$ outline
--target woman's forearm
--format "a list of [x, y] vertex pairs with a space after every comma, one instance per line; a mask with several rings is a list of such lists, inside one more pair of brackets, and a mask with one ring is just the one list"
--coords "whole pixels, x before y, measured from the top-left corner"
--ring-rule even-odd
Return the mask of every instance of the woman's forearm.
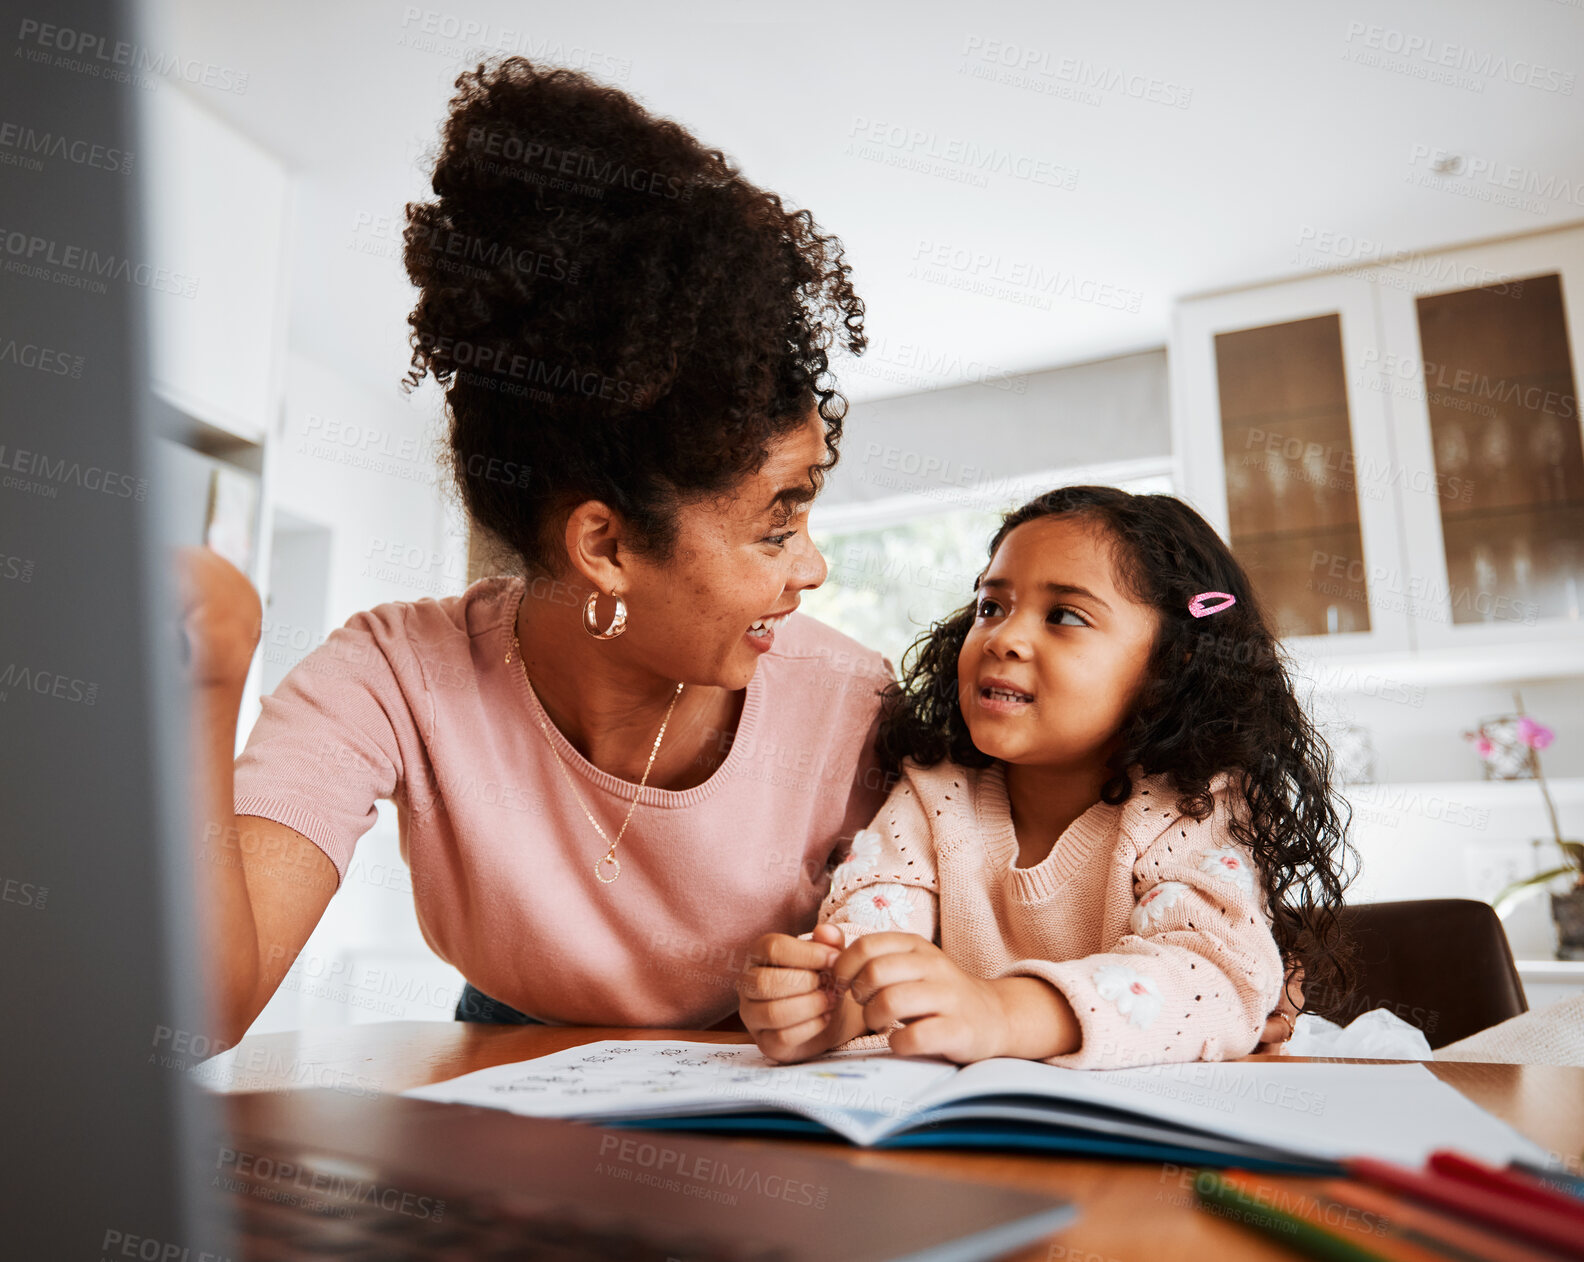
[[214, 1037], [228, 1045], [240, 1038], [290, 969], [338, 885], [335, 864], [312, 841], [283, 824], [254, 816], [239, 820], [234, 809], [234, 755], [239, 714], [250, 664], [261, 634], [261, 602], [246, 576], [210, 549], [194, 547], [177, 554], [189, 693], [189, 802], [201, 952]]
[[237, 818], [234, 812], [234, 746], [244, 686], [239, 682], [196, 684], [191, 693], [190, 758], [193, 765], [192, 825], [197, 861], [200, 932], [213, 1020], [223, 1041], [234, 1043], [256, 1014], [261, 971], [257, 927], [249, 893]]

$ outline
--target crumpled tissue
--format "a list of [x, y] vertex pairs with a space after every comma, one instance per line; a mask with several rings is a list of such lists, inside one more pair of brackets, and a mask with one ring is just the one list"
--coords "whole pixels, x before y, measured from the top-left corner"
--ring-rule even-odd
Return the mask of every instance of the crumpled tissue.
[[1435, 1057], [1424, 1033], [1385, 1008], [1378, 1008], [1358, 1016], [1345, 1028], [1323, 1018], [1308, 1014], [1299, 1016], [1295, 1021], [1293, 1035], [1283, 1048], [1283, 1054], [1297, 1056], [1430, 1061]]

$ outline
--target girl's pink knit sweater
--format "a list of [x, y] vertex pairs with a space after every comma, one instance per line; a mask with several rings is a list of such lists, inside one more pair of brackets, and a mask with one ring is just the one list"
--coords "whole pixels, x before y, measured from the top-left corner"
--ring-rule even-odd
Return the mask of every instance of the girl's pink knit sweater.
[[[1203, 822], [1181, 815], [1165, 777], [1135, 778], [1135, 792], [1121, 807], [1097, 803], [1072, 823], [1039, 865], [1022, 869], [1001, 763], [980, 771], [946, 763], [924, 770], [909, 762], [877, 818], [855, 838], [821, 909], [820, 920], [840, 926], [849, 943], [865, 933], [902, 930], [930, 938], [963, 970], [985, 980], [1023, 974], [1045, 980], [1066, 996], [1082, 1028], [1081, 1048], [1049, 1063], [1086, 1068], [1234, 1058], [1250, 1053], [1281, 992], [1283, 970], [1250, 855], [1232, 841], [1226, 824], [1234, 796], [1225, 775], [1212, 780], [1213, 811]], [[847, 1047], [883, 1046], [884, 1034], [854, 1039]]]

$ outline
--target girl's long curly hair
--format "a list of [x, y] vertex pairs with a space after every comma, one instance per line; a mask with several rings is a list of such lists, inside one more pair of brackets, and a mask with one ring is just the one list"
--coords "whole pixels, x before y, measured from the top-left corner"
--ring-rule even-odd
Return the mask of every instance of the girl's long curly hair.
[[[1213, 529], [1187, 503], [1168, 495], [1138, 495], [1104, 486], [1072, 486], [1050, 491], [1006, 515], [989, 546], [990, 559], [1010, 532], [1031, 520], [1073, 516], [1099, 529], [1110, 544], [1121, 588], [1158, 613], [1159, 625], [1139, 697], [1122, 729], [1101, 799], [1115, 805], [1127, 800], [1134, 788], [1128, 769], [1138, 765], [1144, 775], [1165, 774], [1179, 796], [1179, 811], [1204, 820], [1213, 808], [1208, 784], [1218, 773], [1229, 772], [1247, 807], [1231, 812], [1230, 833], [1256, 859], [1278, 944], [1289, 965], [1303, 965], [1307, 993], [1332, 996], [1347, 992], [1350, 969], [1335, 914], [1357, 869], [1357, 854], [1345, 838], [1351, 810], [1331, 787], [1331, 752], [1295, 696], [1284, 657], [1243, 569]], [[972, 601], [930, 628], [905, 654], [901, 682], [890, 687], [877, 745], [888, 771], [896, 773], [905, 757], [927, 767], [946, 760], [978, 768], [996, 761], [975, 747], [958, 701], [958, 661], [976, 612]], [[1235, 595], [1232, 607], [1200, 620], [1188, 612], [1191, 598], [1209, 590]]]
[[764, 463], [772, 445], [819, 415], [825, 430], [825, 458], [808, 471], [815, 487], [836, 459], [846, 405], [831, 376], [829, 354], [839, 345], [856, 354], [865, 350], [864, 313], [839, 239], [821, 232], [811, 215], [750, 182], [720, 150], [705, 146], [680, 124], [651, 114], [626, 93], [578, 72], [512, 56], [482, 62], [458, 76], [432, 170], [433, 199], [408, 204], [403, 263], [419, 294], [411, 313], [409, 391], [430, 374], [444, 387], [451, 425], [443, 459], [470, 517], [539, 572], [554, 573], [566, 562], [557, 527], [573, 504], [595, 498], [621, 512], [643, 550], [663, 562], [674, 547], [677, 505], [725, 495]]

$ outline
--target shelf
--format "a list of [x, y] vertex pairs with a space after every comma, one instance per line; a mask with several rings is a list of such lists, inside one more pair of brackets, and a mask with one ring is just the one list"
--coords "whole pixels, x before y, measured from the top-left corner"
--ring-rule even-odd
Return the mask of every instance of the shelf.
[[1552, 501], [1526, 501], [1510, 504], [1477, 506], [1454, 511], [1443, 508], [1442, 513], [1443, 521], [1448, 523], [1487, 522], [1498, 522], [1503, 518], [1526, 517], [1541, 517], [1549, 513], [1564, 512], [1577, 512], [1584, 508], [1584, 500], [1575, 499]]
[[1515, 961], [1521, 980], [1528, 982], [1568, 983], [1573, 982], [1584, 984], [1584, 961], [1570, 961], [1551, 959], [1519, 959]]
[[222, 461], [255, 476], [261, 476], [264, 450], [261, 442], [255, 442], [224, 428], [216, 426], [183, 410], [156, 394], [151, 405], [154, 432], [202, 456]]
[[1235, 532], [1232, 536], [1233, 545], [1252, 543], [1277, 543], [1312, 540], [1339, 534], [1359, 536], [1361, 531], [1361, 523], [1356, 515], [1350, 519], [1346, 518], [1308, 526], [1295, 527], [1290, 529], [1253, 532]]
[[1335, 422], [1339, 417], [1345, 434], [1348, 418], [1346, 399], [1339, 399], [1321, 404], [1285, 409], [1269, 409], [1234, 415], [1223, 411], [1223, 427], [1254, 429], [1276, 423], [1288, 426], [1310, 424], [1318, 421]]
[[[1291, 650], [1296, 679], [1324, 693], [1378, 691], [1384, 682], [1414, 686], [1477, 685], [1584, 676], [1584, 629], [1558, 619], [1555, 640], [1528, 642], [1516, 638], [1508, 645], [1485, 644], [1466, 648], [1441, 649], [1375, 657], [1329, 655], [1295, 648]], [[1562, 639], [1570, 630], [1574, 638]]]
[[[1499, 807], [1511, 806], [1515, 797], [1531, 796], [1537, 808], [1543, 810], [1542, 798], [1535, 779], [1520, 780], [1477, 780], [1430, 782], [1374, 782], [1339, 785], [1339, 792], [1350, 799], [1355, 798], [1367, 805], [1372, 796], [1388, 801], [1423, 801], [1438, 799], [1477, 808], [1482, 806]], [[1556, 806], [1584, 803], [1584, 777], [1548, 778], [1546, 783]]]

